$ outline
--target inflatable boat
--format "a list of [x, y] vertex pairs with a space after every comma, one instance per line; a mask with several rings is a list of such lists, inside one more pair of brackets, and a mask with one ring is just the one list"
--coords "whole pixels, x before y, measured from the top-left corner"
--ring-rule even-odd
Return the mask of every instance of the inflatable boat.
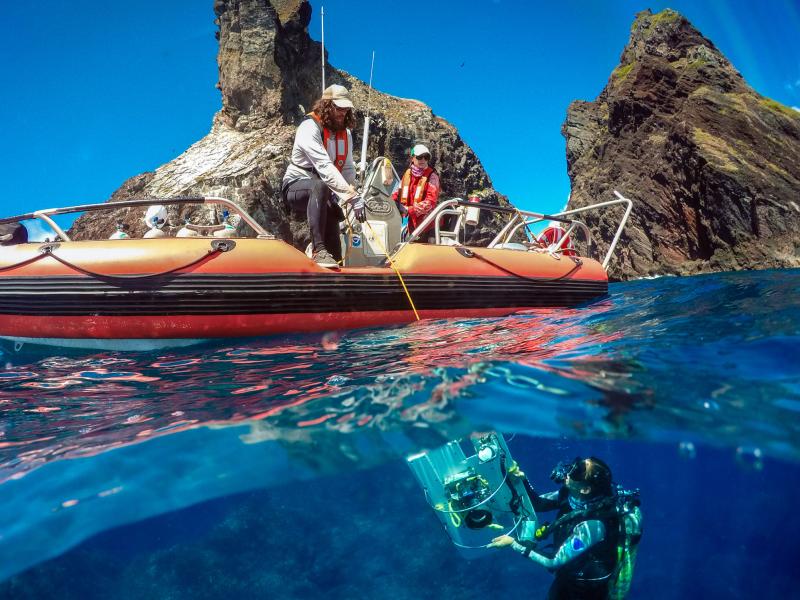
[[[27, 343], [80, 348], [144, 350], [186, 345], [213, 338], [261, 336], [293, 332], [314, 332], [402, 324], [419, 319], [504, 316], [524, 309], [577, 306], [607, 294], [606, 264], [613, 247], [603, 261], [565, 254], [567, 237], [545, 248], [525, 233], [531, 223], [557, 218], [573, 237], [586, 227], [571, 214], [546, 215], [458, 199], [443, 201], [415, 231], [403, 238], [400, 215], [389, 195], [393, 181], [377, 161], [366, 181], [367, 222], [361, 224], [348, 213], [342, 227], [343, 266], [336, 268], [319, 267], [307, 254], [274, 237], [235, 203], [221, 198], [190, 198], [146, 199], [52, 209], [1, 219], [0, 227], [11, 227], [35, 219], [52, 230], [52, 241], [22, 241], [14, 232], [0, 247], [0, 337], [18, 349]], [[151, 229], [136, 240], [118, 226], [109, 239], [76, 241], [55, 222], [59, 214], [126, 210], [144, 216]], [[467, 226], [477, 223], [476, 210], [507, 215], [509, 222], [486, 247], [472, 247], [462, 244]], [[164, 227], [170, 215], [192, 203], [217, 223]], [[431, 243], [418, 243], [422, 230], [435, 231]], [[630, 201], [621, 197], [602, 205], [616, 204]]]

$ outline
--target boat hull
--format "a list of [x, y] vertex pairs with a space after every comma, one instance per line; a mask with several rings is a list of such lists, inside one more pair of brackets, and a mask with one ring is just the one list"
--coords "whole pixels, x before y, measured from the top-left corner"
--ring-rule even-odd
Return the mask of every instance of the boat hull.
[[596, 261], [517, 251], [476, 248], [468, 250], [421, 244], [407, 245], [394, 259], [394, 268], [359, 268], [335, 270], [321, 268], [291, 246], [277, 240], [239, 240], [225, 251], [214, 251], [208, 239], [69, 242], [43, 252], [37, 244], [26, 244], [0, 252], [0, 337], [19, 342], [90, 348], [118, 347], [113, 341], [130, 340], [129, 347], [164, 347], [209, 339], [323, 331], [402, 324], [423, 318], [496, 317], [532, 308], [577, 306], [607, 294], [607, 275]]

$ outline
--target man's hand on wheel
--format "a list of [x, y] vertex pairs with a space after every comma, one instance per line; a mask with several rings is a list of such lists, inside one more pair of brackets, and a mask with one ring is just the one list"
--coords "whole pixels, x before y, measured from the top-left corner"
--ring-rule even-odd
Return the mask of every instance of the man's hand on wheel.
[[365, 203], [363, 199], [360, 195], [356, 195], [349, 200], [351, 207], [353, 210], [356, 219], [361, 223], [366, 222], [366, 212]]

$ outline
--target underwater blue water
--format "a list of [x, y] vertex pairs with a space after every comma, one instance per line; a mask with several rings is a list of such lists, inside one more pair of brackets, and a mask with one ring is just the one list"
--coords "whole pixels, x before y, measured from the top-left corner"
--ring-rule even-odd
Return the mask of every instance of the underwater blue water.
[[480, 558], [467, 561], [450, 541], [404, 461], [407, 455], [480, 431], [502, 431], [511, 452], [538, 490], [554, 489], [547, 476], [556, 462], [591, 453], [608, 461], [618, 483], [641, 490], [645, 529], [629, 598], [797, 598], [800, 521], [794, 514], [800, 482], [800, 270], [719, 274], [612, 284], [607, 298], [576, 309], [532, 311], [504, 318], [426, 321], [403, 327], [217, 343], [161, 353], [5, 353], [0, 387], [0, 598], [300, 598], [315, 597], [486, 598], [508, 593], [544, 598], [553, 576], [510, 550], [485, 550]]

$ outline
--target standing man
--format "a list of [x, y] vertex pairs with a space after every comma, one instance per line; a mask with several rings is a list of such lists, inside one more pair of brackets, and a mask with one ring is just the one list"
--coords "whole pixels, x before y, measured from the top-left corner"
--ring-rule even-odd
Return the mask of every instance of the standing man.
[[325, 89], [321, 97], [315, 104], [312, 111], [297, 129], [290, 162], [282, 181], [282, 194], [287, 203], [297, 212], [306, 211], [312, 240], [313, 258], [320, 266], [335, 267], [342, 257], [338, 223], [344, 219], [344, 212], [332, 194], [349, 203], [358, 221], [364, 222], [366, 218], [364, 202], [355, 189], [356, 170], [352, 155], [352, 138], [351, 129], [355, 126], [354, 107], [347, 89], [340, 85], [332, 85]]

